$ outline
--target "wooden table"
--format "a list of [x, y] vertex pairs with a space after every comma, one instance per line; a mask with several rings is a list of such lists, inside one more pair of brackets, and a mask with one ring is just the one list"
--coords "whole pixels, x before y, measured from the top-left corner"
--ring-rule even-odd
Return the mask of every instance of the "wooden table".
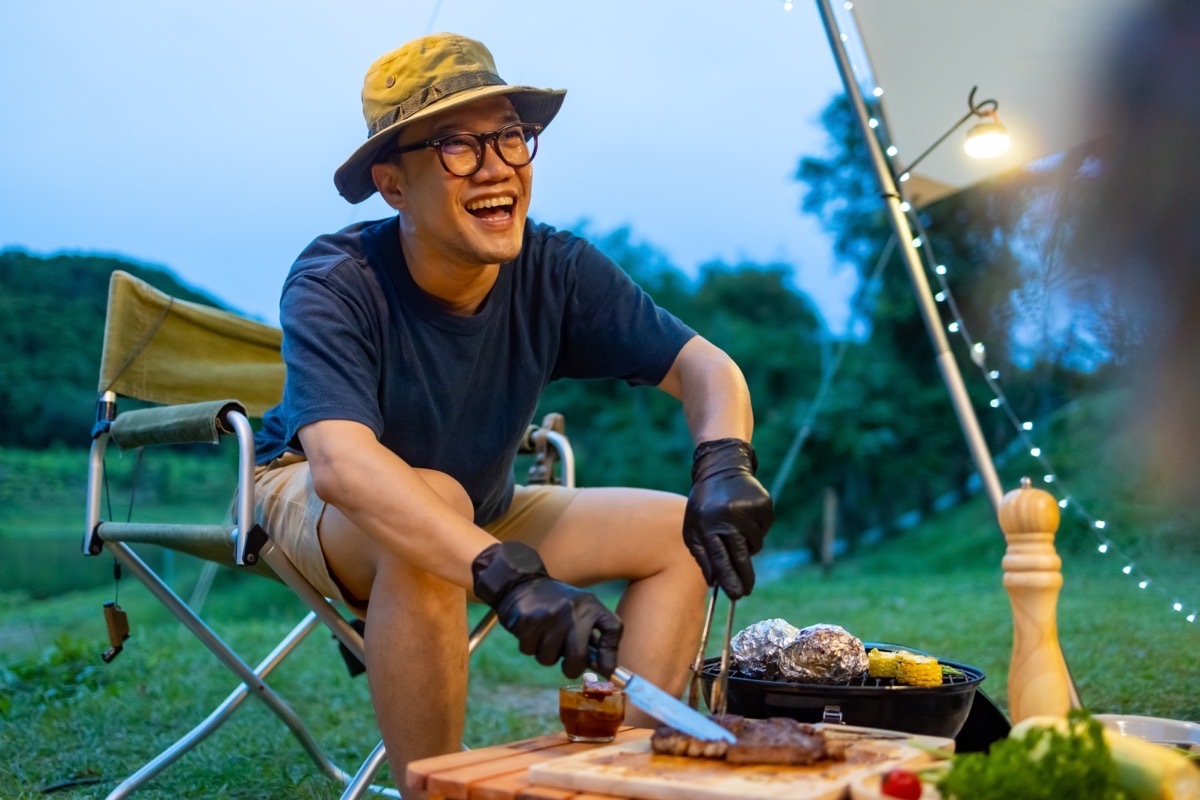
[[[529, 782], [528, 767], [532, 764], [606, 745], [571, 743], [564, 733], [560, 732], [511, 743], [428, 758], [410, 763], [407, 770], [406, 782], [409, 789], [423, 791], [428, 800], [614, 800], [614, 795], [600, 795], [535, 785]], [[651, 729], [625, 727], [618, 731], [616, 742], [630, 741], [650, 737]]]

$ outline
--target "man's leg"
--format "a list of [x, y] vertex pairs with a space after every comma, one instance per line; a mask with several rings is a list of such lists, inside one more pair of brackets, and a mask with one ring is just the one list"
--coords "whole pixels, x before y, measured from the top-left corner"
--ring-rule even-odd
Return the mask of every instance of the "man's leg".
[[[631, 580], [616, 609], [625, 624], [618, 663], [675, 695], [680, 695], [687, 683], [689, 666], [698, 646], [704, 614], [705, 585], [700, 569], [682, 541], [682, 522], [686, 499], [674, 494], [639, 489], [599, 488], [581, 489], [537, 547], [552, 577], [579, 586], [623, 578]], [[630, 724], [653, 727], [655, 721], [631, 707], [626, 718]]]
[[[328, 506], [319, 525], [321, 544], [330, 568], [347, 589], [357, 597], [370, 599], [364, 639], [367, 673], [371, 697], [387, 752], [394, 782], [402, 788], [408, 761], [454, 751], [461, 747], [465, 714], [468, 672], [468, 633], [464, 590], [383, 552], [335, 508]], [[422, 476], [448, 502], [469, 518], [472, 512], [469, 499], [457, 483], [441, 474], [421, 470]]]

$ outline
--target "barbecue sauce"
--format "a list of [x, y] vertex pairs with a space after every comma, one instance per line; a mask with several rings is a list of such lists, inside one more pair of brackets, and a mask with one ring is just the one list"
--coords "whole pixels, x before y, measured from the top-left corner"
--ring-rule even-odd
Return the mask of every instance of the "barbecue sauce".
[[600, 691], [591, 686], [581, 687], [577, 685], [560, 688], [559, 717], [571, 741], [606, 742], [613, 740], [624, 719], [625, 697], [621, 691]]

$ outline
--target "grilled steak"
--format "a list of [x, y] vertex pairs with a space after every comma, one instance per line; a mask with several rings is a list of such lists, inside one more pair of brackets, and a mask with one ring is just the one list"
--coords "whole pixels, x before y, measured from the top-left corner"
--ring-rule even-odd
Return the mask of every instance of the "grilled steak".
[[845, 760], [845, 744], [827, 740], [822, 731], [810, 725], [787, 718], [749, 719], [733, 715], [711, 717], [718, 723], [739, 737], [736, 743], [700, 740], [682, 733], [668, 725], [660, 725], [651, 737], [652, 750], [658, 754], [693, 757], [724, 758], [733, 764], [772, 764], [805, 765], [824, 760]]
[[774, 717], [763, 720], [753, 720], [738, 737], [738, 741], [727, 748], [726, 758], [727, 762], [741, 764], [778, 764], [807, 765], [823, 760], [844, 760], [846, 750], [842, 744], [829, 742], [821, 731], [810, 725], [787, 718]]
[[[655, 754], [694, 757], [724, 758], [730, 743], [723, 740], [713, 741], [698, 739], [665, 724], [659, 724], [651, 738], [652, 748]], [[711, 719], [738, 737], [749, 720], [737, 715], [713, 715]]]

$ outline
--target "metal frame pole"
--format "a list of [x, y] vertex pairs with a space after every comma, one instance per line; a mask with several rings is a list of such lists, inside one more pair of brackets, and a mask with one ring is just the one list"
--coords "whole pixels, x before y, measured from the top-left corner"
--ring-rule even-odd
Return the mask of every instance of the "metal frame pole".
[[994, 513], [998, 513], [1003, 492], [992, 458], [940, 321], [940, 317], [919, 256], [913, 242], [914, 234], [900, 205], [901, 199], [880, 144], [871, 131], [868, 111], [856, 80], [829, 0], [816, 0], [844, 87], [855, 111], [885, 203], [889, 219], [896, 236], [901, 256], [909, 275], [923, 320], [935, 354], [935, 359], [949, 395], [972, 458], [979, 473]]

